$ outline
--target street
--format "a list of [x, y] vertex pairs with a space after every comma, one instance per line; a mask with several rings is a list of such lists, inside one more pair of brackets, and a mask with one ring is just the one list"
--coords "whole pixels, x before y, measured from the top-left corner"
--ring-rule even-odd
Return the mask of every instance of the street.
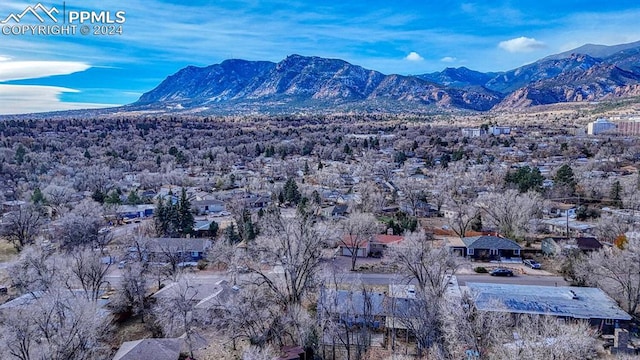
[[[459, 286], [464, 286], [468, 282], [492, 283], [549, 286], [570, 286], [561, 276], [527, 275], [518, 275], [511, 277], [495, 277], [488, 274], [456, 274]], [[406, 284], [411, 282], [409, 278], [400, 274], [344, 272], [337, 275], [338, 281], [345, 283], [353, 283], [360, 281], [367, 285], [375, 285]], [[189, 274], [197, 279], [216, 281], [223, 279], [229, 279], [229, 274], [225, 272], [196, 272]], [[115, 268], [106, 276], [106, 280], [113, 286], [119, 285], [122, 277], [120, 269]], [[242, 280], [247, 278], [250, 274], [238, 274], [238, 279]]]

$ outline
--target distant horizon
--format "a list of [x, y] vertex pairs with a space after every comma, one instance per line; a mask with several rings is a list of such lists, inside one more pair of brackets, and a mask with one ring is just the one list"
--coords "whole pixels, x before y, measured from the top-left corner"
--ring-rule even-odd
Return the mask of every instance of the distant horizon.
[[[622, 4], [572, 0], [559, 3], [547, 1], [498, 1], [491, 4], [457, 1], [440, 4], [406, 2], [342, 2], [326, 0], [314, 4], [276, 0], [256, 3], [242, 0], [222, 3], [204, 0], [184, 4], [171, 0], [134, 0], [126, 4], [116, 1], [85, 0], [81, 3], [41, 2], [29, 3], [10, 1], [0, 4], [0, 24], [3, 47], [0, 51], [0, 114], [23, 113], [117, 106], [133, 103], [144, 93], [152, 89], [168, 76], [189, 65], [204, 67], [230, 59], [277, 62], [292, 54], [340, 59], [385, 74], [416, 75], [462, 67], [481, 72], [503, 72], [587, 44], [616, 45], [640, 41], [640, 28], [636, 25], [640, 14], [640, 4]], [[23, 33], [22, 25], [45, 25], [49, 33]], [[64, 25], [76, 28], [60, 30]], [[80, 14], [88, 15], [81, 22]]]

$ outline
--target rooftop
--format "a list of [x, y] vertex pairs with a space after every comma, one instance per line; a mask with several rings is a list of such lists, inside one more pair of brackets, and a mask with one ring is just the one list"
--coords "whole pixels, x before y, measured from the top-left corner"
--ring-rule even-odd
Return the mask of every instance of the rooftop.
[[472, 249], [505, 249], [518, 250], [521, 248], [515, 241], [505, 238], [494, 236], [484, 236], [466, 237], [461, 240], [466, 244], [467, 248]]
[[578, 287], [563, 287], [478, 283], [467, 283], [468, 288], [474, 296], [476, 305], [480, 310], [504, 312], [549, 315], [582, 319], [604, 319], [631, 320], [631, 316], [621, 309], [611, 298], [598, 288]]
[[167, 338], [159, 339], [154, 338], [150, 339], [145, 339], [123, 343], [118, 351], [113, 358], [113, 360], [175, 360], [179, 359], [182, 340], [175, 338]]

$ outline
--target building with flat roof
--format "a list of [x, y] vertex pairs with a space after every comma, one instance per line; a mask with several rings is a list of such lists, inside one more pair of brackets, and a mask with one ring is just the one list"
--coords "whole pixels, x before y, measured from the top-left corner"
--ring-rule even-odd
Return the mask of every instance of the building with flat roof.
[[614, 300], [601, 290], [597, 288], [581, 287], [566, 287], [518, 285], [510, 284], [467, 283], [467, 287], [471, 294], [477, 308], [482, 311], [506, 312], [516, 314], [529, 314], [555, 316], [560, 318], [586, 320], [603, 334], [613, 334], [616, 328], [627, 328], [632, 317], [618, 306]]
[[622, 118], [614, 123], [618, 126], [617, 127], [618, 131], [617, 132], [623, 135], [630, 136], [640, 136], [640, 117], [634, 116], [636, 117], [632, 117]]
[[606, 132], [610, 132], [616, 130], [616, 123], [611, 122], [608, 120], [603, 118], [599, 118], [594, 122], [589, 123], [587, 129], [587, 133], [590, 135], [597, 135]]

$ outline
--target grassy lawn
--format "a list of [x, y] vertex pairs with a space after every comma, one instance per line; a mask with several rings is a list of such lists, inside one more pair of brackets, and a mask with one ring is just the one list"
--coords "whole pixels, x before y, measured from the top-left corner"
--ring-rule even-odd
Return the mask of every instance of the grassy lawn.
[[14, 246], [8, 242], [3, 240], [0, 240], [0, 262], [6, 262], [15, 259], [18, 253]]

